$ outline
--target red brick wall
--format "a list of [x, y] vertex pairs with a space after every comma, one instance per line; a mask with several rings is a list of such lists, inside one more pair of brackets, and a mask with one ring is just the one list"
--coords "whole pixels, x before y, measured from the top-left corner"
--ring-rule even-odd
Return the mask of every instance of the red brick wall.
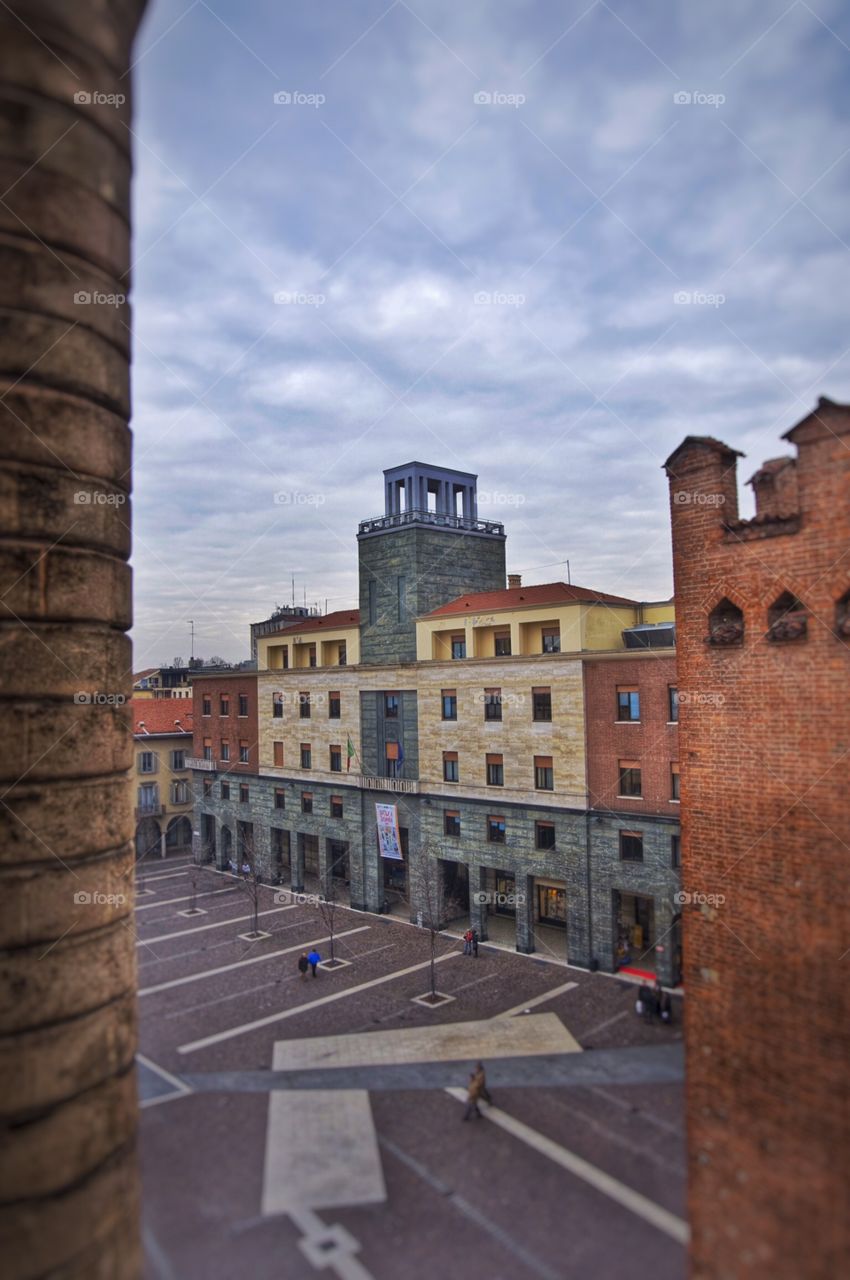
[[[212, 738], [213, 760], [220, 762], [220, 741], [225, 740], [230, 744], [230, 763], [221, 768], [236, 773], [259, 773], [257, 674], [235, 673], [231, 676], [193, 677], [193, 756], [202, 758], [204, 738]], [[249, 764], [239, 764], [239, 740], [249, 742]], [[230, 715], [223, 718], [219, 713], [221, 693], [230, 696]], [[248, 695], [248, 717], [238, 717], [239, 694]], [[203, 696], [211, 698], [211, 715], [206, 717], [202, 713]]]
[[[588, 786], [591, 807], [678, 818], [680, 805], [671, 802], [670, 763], [678, 760], [677, 726], [669, 725], [668, 688], [676, 685], [676, 658], [668, 651], [662, 654], [653, 652], [615, 659], [585, 660], [584, 668]], [[639, 799], [619, 798], [619, 776], [618, 763], [620, 759], [641, 760], [643, 796]], [[640, 689], [640, 723], [617, 723], [617, 686], [631, 686]]]
[[[701, 1280], [824, 1280], [846, 1272], [850, 1248], [848, 1067], [850, 1063], [850, 845], [848, 813], [850, 642], [835, 634], [835, 603], [850, 587], [850, 409], [824, 404], [790, 434], [798, 448], [799, 520], [738, 523], [735, 508], [735, 459], [725, 446], [689, 438], [669, 460], [680, 687], [704, 696], [680, 707], [683, 890], [705, 897], [684, 907], [685, 1021], [693, 1276]], [[796, 594], [809, 610], [807, 638], [775, 644], [766, 639], [768, 606], [786, 589]], [[743, 610], [746, 630], [742, 646], [719, 649], [706, 644], [709, 611], [725, 595]]]

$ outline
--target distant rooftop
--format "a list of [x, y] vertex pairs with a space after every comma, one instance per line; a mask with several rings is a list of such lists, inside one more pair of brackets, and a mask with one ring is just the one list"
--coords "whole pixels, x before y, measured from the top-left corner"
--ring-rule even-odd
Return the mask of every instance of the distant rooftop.
[[464, 613], [547, 605], [561, 605], [580, 602], [635, 606], [638, 601], [561, 582], [540, 585], [512, 587], [500, 590], [466, 594], [434, 610], [426, 616], [430, 618]]
[[174, 699], [132, 698], [131, 705], [133, 732], [136, 736], [192, 733], [192, 699]]

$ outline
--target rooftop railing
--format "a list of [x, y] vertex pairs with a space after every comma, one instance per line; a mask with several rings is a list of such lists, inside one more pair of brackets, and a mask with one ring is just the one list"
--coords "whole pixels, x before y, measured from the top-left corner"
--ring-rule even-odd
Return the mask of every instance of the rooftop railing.
[[419, 509], [412, 510], [390, 515], [384, 515], [361, 521], [358, 528], [358, 535], [368, 534], [415, 524], [423, 524], [439, 528], [448, 528], [465, 531], [504, 535], [504, 526], [501, 522], [460, 516]]

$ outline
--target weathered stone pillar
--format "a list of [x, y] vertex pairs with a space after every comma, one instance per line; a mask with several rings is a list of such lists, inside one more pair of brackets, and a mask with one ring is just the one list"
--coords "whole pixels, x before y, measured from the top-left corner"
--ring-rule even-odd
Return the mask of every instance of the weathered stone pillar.
[[535, 952], [534, 922], [534, 877], [518, 874], [515, 879], [516, 907], [516, 950], [522, 953], [529, 954]]
[[4, 694], [0, 760], [0, 1246], [8, 1280], [62, 1273], [63, 1280], [129, 1280], [141, 1274], [135, 1141], [135, 943], [130, 921], [134, 869], [129, 708], [121, 702], [131, 691], [129, 535], [129, 307], [118, 299], [129, 292], [129, 52], [144, 0], [9, 1], [0, 7], [0, 518], [0, 659]]
[[473, 865], [469, 869], [470, 911], [470, 927], [478, 931], [480, 941], [486, 941], [488, 937], [487, 873], [485, 867]]
[[293, 832], [291, 842], [290, 866], [291, 874], [291, 892], [304, 893], [305, 856], [303, 836], [301, 833]]

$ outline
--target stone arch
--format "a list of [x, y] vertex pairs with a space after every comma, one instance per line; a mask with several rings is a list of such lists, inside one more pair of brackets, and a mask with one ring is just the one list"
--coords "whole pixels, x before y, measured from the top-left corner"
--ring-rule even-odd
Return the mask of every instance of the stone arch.
[[173, 818], [169, 821], [166, 831], [166, 848], [171, 852], [181, 849], [191, 849], [192, 841], [192, 828], [191, 821], [188, 816], [182, 815]]
[[135, 848], [137, 861], [147, 858], [159, 857], [161, 850], [161, 831], [158, 821], [152, 817], [144, 817], [137, 824], [135, 836]]
[[768, 609], [768, 626], [767, 639], [775, 642], [805, 639], [807, 632], [807, 615], [805, 607], [792, 592], [785, 590]]
[[725, 647], [742, 644], [744, 637], [744, 616], [742, 610], [725, 596], [714, 606], [709, 615], [709, 633], [706, 639], [711, 646]]

